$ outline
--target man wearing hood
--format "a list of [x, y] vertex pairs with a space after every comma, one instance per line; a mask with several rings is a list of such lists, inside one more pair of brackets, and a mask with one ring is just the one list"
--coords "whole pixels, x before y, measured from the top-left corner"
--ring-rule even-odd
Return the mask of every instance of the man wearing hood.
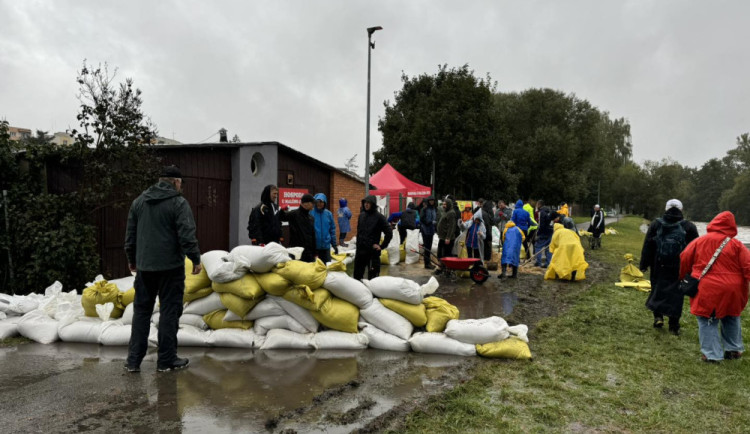
[[174, 165], [163, 169], [159, 182], [148, 189], [133, 201], [128, 216], [125, 244], [125, 249], [130, 271], [136, 273], [134, 285], [136, 291], [131, 336], [125, 368], [130, 373], [140, 372], [140, 365], [147, 352], [151, 317], [157, 295], [160, 301], [160, 318], [158, 334], [158, 348], [157, 371], [166, 371], [188, 367], [188, 359], [177, 357], [177, 339], [178, 321], [182, 314], [185, 276], [185, 255], [194, 263], [192, 274], [198, 274], [202, 270], [199, 245], [195, 233], [196, 229], [191, 209], [185, 198], [181, 195], [182, 177], [180, 170]]
[[[362, 201], [362, 209], [359, 216], [357, 230], [356, 252], [355, 256], [353, 277], [361, 281], [367, 268], [368, 272], [368, 279], [372, 279], [380, 275], [380, 258], [381, 250], [386, 248], [389, 244], [392, 238], [392, 230], [386, 219], [382, 214], [378, 212], [376, 198], [372, 195], [368, 195]], [[381, 234], [385, 237], [381, 243]]]
[[549, 250], [549, 246], [553, 233], [553, 225], [554, 221], [558, 216], [556, 212], [551, 211], [549, 207], [545, 206], [543, 200], [539, 199], [536, 204], [540, 207], [539, 215], [538, 228], [536, 236], [535, 249], [535, 266], [545, 268], [548, 266], [552, 259], [552, 254]]
[[664, 316], [669, 316], [669, 331], [675, 335], [679, 335], [680, 326], [679, 321], [682, 313], [684, 296], [679, 290], [680, 255], [687, 245], [699, 236], [696, 227], [693, 223], [683, 219], [682, 204], [678, 199], [670, 199], [666, 204], [666, 211], [662, 218], [658, 218], [651, 223], [645, 238], [641, 254], [640, 269], [645, 272], [650, 267], [651, 290], [645, 306], [652, 311], [654, 319], [653, 328], [662, 328], [664, 323]]
[[311, 194], [304, 194], [301, 199], [300, 207], [291, 211], [286, 211], [282, 210], [279, 215], [281, 221], [285, 221], [289, 222], [290, 238], [290, 247], [301, 247], [304, 249], [300, 260], [307, 262], [315, 262], [316, 250], [316, 240], [315, 221], [313, 215], [309, 212], [313, 209], [315, 200]]
[[465, 240], [467, 252], [467, 256], [470, 258], [478, 258], [483, 261], [484, 242], [486, 235], [486, 228], [483, 222], [482, 214], [482, 210], [478, 209], [475, 213], [472, 220], [463, 223], [467, 231]]
[[264, 189], [261, 195], [261, 202], [251, 211], [248, 224], [248, 235], [253, 245], [264, 245], [273, 242], [279, 243], [282, 235], [281, 226], [281, 222], [279, 218], [279, 207], [276, 202], [278, 195], [278, 188], [274, 185], [267, 185]]
[[435, 268], [430, 257], [433, 239], [436, 232], [437, 220], [437, 211], [434, 196], [429, 196], [424, 203], [424, 206], [420, 214], [420, 226], [423, 239], [424, 259], [424, 264], [425, 268], [431, 269]]
[[457, 224], [457, 216], [453, 202], [450, 198], [446, 197], [446, 198], [442, 205], [444, 212], [437, 225], [437, 233], [439, 241], [437, 254], [438, 258], [447, 257], [452, 256], [452, 252], [455, 240], [457, 236], [458, 229]]
[[528, 230], [531, 225], [531, 218], [529, 212], [523, 208], [524, 204], [523, 200], [519, 199], [515, 204], [515, 207], [512, 213], [511, 219], [519, 229], [523, 232], [525, 237], [528, 233]]
[[[697, 294], [690, 298], [690, 312], [697, 317], [698, 331], [702, 361], [715, 362], [726, 359], [739, 359], [744, 349], [742, 338], [740, 316], [748, 302], [748, 284], [750, 280], [750, 251], [738, 240], [733, 238], [738, 234], [734, 216], [731, 212], [725, 211], [716, 216], [707, 226], [707, 233], [688, 245], [680, 256], [680, 277], [691, 276], [699, 280]], [[723, 245], [721, 252], [705, 275], [701, 275], [715, 253]], [[721, 323], [721, 333], [719, 333], [719, 323]]]
[[503, 246], [501, 258], [501, 272], [498, 276], [498, 278], [502, 278], [506, 277], [507, 266], [510, 265], [512, 271], [511, 278], [517, 278], [517, 274], [520, 261], [520, 252], [525, 236], [521, 230], [517, 227], [513, 221], [508, 221], [502, 234]]
[[332, 212], [325, 208], [327, 204], [327, 197], [324, 193], [319, 193], [314, 196], [315, 202], [315, 207], [313, 213], [315, 224], [316, 247], [317, 255], [325, 264], [331, 261], [331, 246], [337, 254], [338, 248], [336, 242], [336, 230]]
[[339, 228], [339, 245], [345, 247], [349, 247], [345, 242], [346, 236], [351, 230], [350, 221], [352, 217], [352, 213], [348, 206], [347, 198], [340, 198], [339, 201], [339, 208], [337, 212], [337, 216]]

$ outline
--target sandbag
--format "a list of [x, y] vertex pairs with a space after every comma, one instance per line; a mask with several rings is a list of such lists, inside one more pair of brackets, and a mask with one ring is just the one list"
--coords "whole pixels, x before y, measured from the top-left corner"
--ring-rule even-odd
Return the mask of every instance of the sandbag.
[[480, 319], [452, 320], [448, 321], [445, 330], [445, 335], [461, 342], [472, 344], [483, 344], [500, 341], [509, 337], [508, 324], [504, 319], [496, 316]]
[[310, 333], [302, 334], [293, 332], [288, 330], [278, 329], [268, 331], [265, 341], [261, 347], [261, 350], [282, 349], [312, 349], [314, 348], [313, 344], [314, 334]]
[[211, 281], [204, 266], [198, 274], [194, 275], [192, 273], [194, 266], [191, 260], [187, 257], [185, 257], [185, 294], [190, 294], [211, 286]]
[[264, 341], [264, 337], [256, 335], [252, 330], [247, 330], [227, 328], [212, 331], [208, 337], [207, 344], [214, 347], [243, 348], [251, 349], [260, 347]]
[[384, 298], [397, 300], [412, 304], [418, 304], [422, 302], [424, 296], [434, 293], [438, 287], [437, 280], [432, 276], [426, 285], [420, 285], [414, 281], [400, 277], [386, 276], [380, 276], [370, 280], [365, 279], [363, 282], [375, 297]]
[[269, 273], [255, 274], [256, 279], [263, 290], [267, 293], [278, 296], [282, 296], [292, 287], [293, 283], [276, 273], [268, 272]]
[[9, 315], [13, 315], [20, 316], [30, 312], [38, 308], [39, 306], [39, 302], [29, 297], [23, 296], [13, 296], [5, 294], [0, 294], [0, 312], [4, 312]]
[[256, 273], [267, 273], [278, 264], [291, 260], [288, 253], [287, 249], [277, 243], [270, 243], [263, 246], [244, 245], [235, 247], [227, 256], [228, 260], [233, 262], [240, 266], [246, 270]]
[[281, 307], [285, 312], [291, 316], [310, 332], [315, 332], [319, 329], [319, 324], [309, 311], [303, 308], [280, 297], [270, 295], [266, 297], [271, 299]]
[[[19, 321], [17, 325], [19, 334], [36, 342], [44, 344], [52, 343], [59, 340], [58, 328], [59, 322], [51, 318], [41, 310], [34, 310], [24, 315]], [[115, 291], [118, 291], [115, 285]]]
[[235, 263], [226, 261], [224, 258], [228, 255], [228, 252], [220, 250], [212, 250], [201, 255], [201, 261], [211, 282], [228, 282], [239, 279], [246, 274], [246, 270], [241, 267], [237, 271], [235, 268]]
[[519, 325], [508, 327], [509, 333], [513, 336], [527, 343], [530, 342], [527, 335], [528, 331], [528, 326], [521, 324], [517, 324]]
[[256, 335], [265, 336], [269, 330], [278, 329], [284, 329], [303, 334], [308, 332], [301, 324], [288, 314], [282, 314], [284, 315], [265, 317], [255, 320], [253, 328]]
[[246, 274], [239, 279], [229, 282], [222, 283], [218, 282], [214, 282], [210, 285], [214, 291], [218, 293], [229, 293], [245, 299], [255, 299], [263, 297], [265, 293], [253, 274]]
[[14, 317], [10, 317], [0, 321], [0, 340], [9, 338], [14, 337], [19, 335], [18, 328], [17, 324], [21, 317], [16, 316]]
[[265, 298], [257, 304], [245, 317], [240, 317], [228, 310], [224, 320], [227, 321], [250, 320], [256, 320], [260, 318], [272, 316], [286, 315], [286, 312], [273, 300], [269, 298]]
[[416, 304], [411, 304], [396, 300], [381, 298], [378, 300], [387, 308], [399, 314], [408, 320], [416, 327], [421, 327], [425, 326], [427, 322], [426, 309], [422, 303]]
[[98, 318], [102, 321], [106, 321], [110, 320], [111, 315], [114, 309], [114, 304], [110, 302], [107, 303], [95, 305], [96, 310]]
[[278, 264], [272, 271], [297, 285], [305, 285], [314, 290], [320, 288], [324, 283], [327, 273], [327, 267], [319, 258], [313, 263], [305, 262], [294, 260]]
[[465, 356], [474, 356], [478, 353], [475, 345], [461, 342], [451, 338], [442, 333], [421, 333], [416, 333], [409, 339], [409, 343], [415, 352], [424, 353], [445, 354]]
[[[99, 337], [99, 341], [102, 345], [109, 346], [124, 346], [129, 345], [131, 335], [132, 327], [133, 326], [124, 324], [119, 321], [109, 321], [102, 324]], [[152, 327], [155, 332], [156, 328]]]
[[512, 337], [502, 341], [480, 345], [476, 345], [476, 353], [484, 357], [529, 360], [533, 357], [532, 356], [528, 344], [522, 340], [514, 337]]
[[310, 311], [318, 311], [321, 307], [331, 296], [330, 292], [326, 289], [320, 288], [313, 291], [305, 285], [294, 285], [283, 297], [284, 299], [293, 303]]
[[388, 265], [397, 265], [400, 260], [400, 246], [401, 242], [400, 237], [398, 231], [393, 231], [393, 235], [391, 240], [389, 244], [386, 248], [388, 255]]
[[329, 271], [323, 284], [323, 287], [328, 290], [334, 295], [339, 298], [349, 302], [360, 308], [365, 308], [372, 302], [373, 298], [371, 291], [360, 281], [349, 276], [344, 272], [339, 272]]
[[219, 295], [222, 305], [227, 309], [231, 311], [241, 318], [244, 318], [252, 308], [260, 302], [260, 299], [246, 299], [235, 295], [231, 293], [221, 293]]
[[371, 324], [383, 331], [396, 336], [402, 339], [409, 339], [413, 331], [413, 325], [405, 318], [389, 309], [385, 308], [378, 299], [374, 299], [372, 303], [366, 308], [360, 310], [360, 315], [366, 322]]
[[132, 324], [132, 322], [134, 314], [134, 304], [131, 304], [126, 307], [122, 316], [120, 319], [121, 320], [123, 324], [128, 325]]
[[360, 321], [358, 325], [362, 333], [368, 337], [368, 347], [391, 351], [407, 352], [411, 350], [411, 348], [407, 340], [398, 337], [385, 332], [366, 322]]
[[320, 308], [319, 310], [310, 312], [315, 319], [326, 327], [330, 329], [351, 333], [357, 333], [358, 330], [357, 325], [359, 319], [360, 311], [356, 306], [344, 300], [333, 297], [330, 297]]
[[235, 328], [247, 330], [253, 327], [253, 321], [223, 321], [226, 314], [226, 310], [218, 310], [202, 316], [203, 320], [210, 329], [215, 330], [226, 328]]
[[381, 265], [390, 265], [388, 253], [388, 251], [382, 248], [380, 256], [380, 261]]
[[219, 309], [225, 309], [225, 307], [222, 303], [220, 295], [214, 292], [208, 296], [191, 302], [186, 305], [183, 310], [183, 314], [197, 314], [201, 316]]
[[404, 248], [405, 252], [405, 257], [404, 262], [408, 265], [415, 264], [419, 262], [420, 257], [419, 238], [420, 232], [418, 229], [408, 230], [407, 228], [407, 233], [406, 240]]
[[458, 308], [439, 297], [427, 297], [422, 301], [426, 308], [427, 321], [426, 328], [427, 332], [433, 332], [438, 333], [444, 331], [448, 321], [459, 318], [459, 313]]
[[359, 333], [349, 333], [332, 330], [315, 333], [313, 340], [313, 347], [319, 350], [354, 350], [367, 348], [369, 341], [368, 337], [366, 335]]
[[644, 276], [642, 272], [633, 264], [634, 260], [634, 256], [629, 253], [624, 255], [624, 258], [629, 262], [626, 266], [621, 269], [620, 274], [620, 282], [637, 282], [643, 280]]
[[120, 305], [123, 306], [123, 309], [134, 302], [135, 296], [135, 288], [131, 288], [126, 291], [122, 292], [120, 292], [119, 297]]
[[[213, 331], [209, 330], [203, 330], [187, 325], [182, 325], [178, 330], [177, 337], [178, 346], [183, 347], [191, 346], [198, 347], [204, 347], [208, 346], [208, 342]], [[151, 340], [151, 335], [148, 339]]]
[[98, 344], [104, 322], [97, 318], [88, 318], [88, 317], [58, 328], [58, 333], [60, 340], [67, 342], [90, 343]]
[[178, 324], [181, 325], [189, 325], [197, 328], [203, 330], [205, 330], [209, 328], [205, 321], [204, 322], [203, 316], [195, 314], [184, 314], [179, 317]]
[[96, 304], [104, 304], [110, 302], [114, 304], [114, 309], [111, 314], [112, 319], [121, 317], [124, 309], [119, 300], [120, 291], [117, 285], [110, 283], [105, 280], [101, 280], [83, 290], [81, 301], [86, 316], [91, 317], [97, 317]]
[[183, 296], [183, 303], [189, 303], [196, 300], [206, 297], [210, 295], [214, 292], [211, 286], [189, 293], [185, 292]]

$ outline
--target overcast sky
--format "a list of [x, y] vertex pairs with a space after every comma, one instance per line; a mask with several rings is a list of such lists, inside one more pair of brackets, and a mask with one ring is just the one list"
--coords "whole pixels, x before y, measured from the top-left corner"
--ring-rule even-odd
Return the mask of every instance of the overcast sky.
[[130, 77], [143, 92], [143, 108], [163, 136], [187, 143], [202, 142], [222, 127], [246, 141], [279, 141], [337, 167], [357, 153], [360, 173], [364, 168], [367, 59], [367, 27], [379, 25], [385, 29], [375, 33], [372, 67], [371, 146], [374, 151], [383, 143], [376, 126], [384, 105], [400, 89], [402, 71], [408, 75], [435, 74], [439, 64], [469, 65], [480, 78], [489, 73], [501, 92], [547, 87], [575, 94], [614, 116], [627, 118], [631, 124], [635, 162], [668, 158], [696, 167], [713, 157], [723, 157], [741, 133], [750, 131], [750, 1], [496, 1], [308, 1], [60, 1], [0, 1], [0, 116], [16, 126], [53, 132], [76, 126], [76, 74], [85, 59], [119, 68], [118, 79]]

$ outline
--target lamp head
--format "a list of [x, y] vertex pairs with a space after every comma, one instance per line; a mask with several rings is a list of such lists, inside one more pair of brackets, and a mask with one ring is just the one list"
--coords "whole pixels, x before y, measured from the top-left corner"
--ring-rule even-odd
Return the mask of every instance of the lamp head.
[[373, 27], [367, 28], [368, 36], [371, 36], [375, 31], [382, 30], [382, 27], [380, 26], [377, 26]]

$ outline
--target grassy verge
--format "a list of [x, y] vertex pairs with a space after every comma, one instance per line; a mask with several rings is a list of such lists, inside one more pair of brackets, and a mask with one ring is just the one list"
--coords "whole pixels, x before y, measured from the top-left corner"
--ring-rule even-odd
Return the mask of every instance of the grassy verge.
[[[699, 361], [697, 326], [686, 305], [682, 320], [683, 334], [677, 337], [651, 327], [652, 317], [644, 305], [647, 294], [613, 286], [624, 263], [622, 255], [629, 252], [639, 256], [643, 236], [638, 229], [642, 219], [629, 217], [614, 226], [620, 235], [604, 237], [602, 250], [587, 252], [587, 258], [603, 263], [607, 270], [605, 282], [595, 282], [563, 316], [541, 320], [530, 341], [534, 362], [499, 361], [482, 365], [473, 380], [429, 401], [425, 406], [411, 413], [405, 423], [409, 432], [456, 432], [479, 431], [524, 432], [571, 431], [594, 432], [745, 432], [750, 424], [750, 360], [740, 360], [711, 365]], [[743, 326], [747, 331], [750, 321], [743, 317]]]
[[14, 338], [0, 339], [0, 348], [16, 346], [22, 344], [33, 342], [33, 341], [27, 338], [23, 337], [12, 337]]

